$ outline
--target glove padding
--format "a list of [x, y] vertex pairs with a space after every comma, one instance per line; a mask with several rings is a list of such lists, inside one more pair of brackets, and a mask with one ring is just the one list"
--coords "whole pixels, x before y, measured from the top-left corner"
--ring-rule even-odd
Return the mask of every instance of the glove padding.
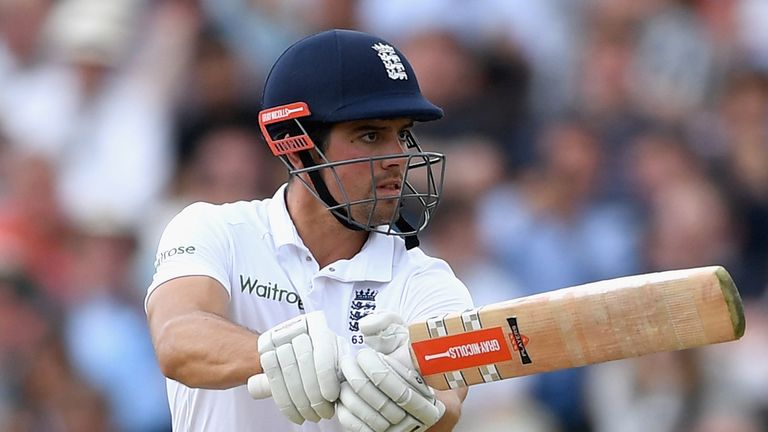
[[279, 324], [261, 335], [258, 340], [261, 364], [269, 383], [273, 398], [281, 412], [294, 423], [301, 424], [306, 420], [317, 422], [322, 418], [331, 418], [334, 414], [334, 403], [339, 397], [341, 389], [338, 362], [348, 351], [348, 346], [345, 340], [339, 337], [328, 328], [322, 312], [312, 312]]
[[367, 344], [376, 350], [369, 348], [363, 348], [354, 356], [343, 356], [340, 365], [346, 382], [342, 383], [339, 402], [337, 406], [339, 421], [347, 431], [360, 432], [370, 432], [425, 431], [441, 418], [445, 411], [444, 405], [436, 398], [433, 390], [425, 384], [423, 379], [413, 367], [408, 352], [408, 332], [400, 317], [390, 312], [370, 315], [360, 320], [360, 327]]
[[408, 357], [398, 358], [398, 360], [403, 360], [403, 364], [410, 368], [413, 368], [408, 348], [409, 342], [409, 334], [408, 330], [400, 316], [392, 312], [376, 312], [363, 317], [359, 322], [360, 330], [364, 336], [366, 345], [378, 352], [385, 354], [391, 354], [396, 351], [405, 352]]

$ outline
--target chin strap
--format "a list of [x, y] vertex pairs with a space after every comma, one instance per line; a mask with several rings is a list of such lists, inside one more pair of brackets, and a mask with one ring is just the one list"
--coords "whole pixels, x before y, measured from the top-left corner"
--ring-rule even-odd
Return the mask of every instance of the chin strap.
[[[318, 170], [313, 170], [308, 172], [311, 180], [320, 198], [330, 207], [337, 207], [339, 204], [333, 197], [329, 191]], [[361, 231], [364, 229], [350, 223], [351, 217], [348, 213], [346, 208], [339, 207], [332, 211], [331, 212], [336, 219], [346, 228], [356, 231]], [[305, 168], [312, 167], [316, 165], [314, 161], [311, 157], [308, 151], [300, 151], [298, 154]]]
[[[320, 198], [330, 207], [336, 207], [340, 205], [332, 196], [321, 176], [318, 170], [310, 170], [308, 174]], [[345, 208], [339, 207], [331, 212], [336, 219], [346, 228], [356, 231], [364, 231], [362, 227], [350, 223], [351, 217]], [[414, 232], [415, 230], [413, 226], [405, 220], [401, 214], [394, 225], [402, 232]], [[309, 152], [310, 151], [299, 151], [298, 155], [305, 168], [312, 167], [316, 165]], [[413, 234], [404, 236], [405, 244], [407, 251], [420, 245], [416, 234]]]
[[[413, 226], [408, 222], [401, 215], [395, 223], [395, 226], [402, 232], [414, 232], [415, 230]], [[418, 247], [420, 243], [418, 239], [416, 233], [404, 236], [405, 244], [407, 251], [415, 247]]]

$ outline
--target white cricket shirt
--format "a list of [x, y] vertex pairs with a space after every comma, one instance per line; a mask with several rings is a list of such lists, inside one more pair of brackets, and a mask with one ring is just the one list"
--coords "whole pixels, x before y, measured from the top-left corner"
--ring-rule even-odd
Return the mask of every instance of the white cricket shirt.
[[[218, 205], [195, 203], [180, 212], [167, 226], [160, 241], [155, 265], [156, 271], [147, 294], [147, 299], [156, 287], [169, 280], [186, 275], [206, 275], [219, 281], [230, 295], [229, 313], [234, 322], [260, 333], [301, 313], [324, 310], [330, 328], [358, 348], [363, 342], [357, 326], [359, 319], [369, 312], [386, 310], [398, 312], [406, 322], [454, 311], [460, 311], [473, 307], [467, 290], [444, 261], [427, 256], [418, 248], [406, 250], [402, 238], [372, 233], [360, 252], [350, 260], [340, 260], [321, 269], [298, 235], [286, 208], [283, 185], [271, 199]], [[342, 431], [336, 418], [315, 423], [306, 422], [301, 427], [290, 422], [279, 412], [271, 399], [256, 401], [250, 397], [245, 386], [224, 390], [195, 389], [168, 379], [167, 388], [174, 431]]]

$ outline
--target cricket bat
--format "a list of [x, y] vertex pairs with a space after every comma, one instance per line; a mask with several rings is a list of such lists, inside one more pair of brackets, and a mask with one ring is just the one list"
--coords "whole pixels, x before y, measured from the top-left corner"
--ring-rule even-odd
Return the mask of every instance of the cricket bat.
[[[431, 318], [409, 325], [411, 360], [429, 385], [436, 389], [445, 390], [539, 373], [640, 356], [652, 353], [687, 349], [740, 339], [746, 330], [742, 303], [735, 284], [725, 268], [717, 266], [644, 274], [595, 282], [483, 306], [475, 309]], [[269, 388], [262, 376], [249, 378], [248, 387], [253, 398], [269, 397]]]

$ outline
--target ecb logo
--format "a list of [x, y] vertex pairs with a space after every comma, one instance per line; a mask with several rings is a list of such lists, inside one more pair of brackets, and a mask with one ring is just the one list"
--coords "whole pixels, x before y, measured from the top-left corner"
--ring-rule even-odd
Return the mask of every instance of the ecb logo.
[[393, 80], [407, 80], [408, 78], [406, 71], [401, 59], [397, 54], [393, 47], [384, 43], [378, 43], [370, 47], [377, 52], [385, 67], [389, 78]]
[[349, 330], [353, 332], [359, 332], [359, 320], [374, 311], [376, 307], [376, 297], [378, 294], [378, 290], [370, 289], [364, 290], [355, 290], [355, 296], [350, 305], [349, 324]]

